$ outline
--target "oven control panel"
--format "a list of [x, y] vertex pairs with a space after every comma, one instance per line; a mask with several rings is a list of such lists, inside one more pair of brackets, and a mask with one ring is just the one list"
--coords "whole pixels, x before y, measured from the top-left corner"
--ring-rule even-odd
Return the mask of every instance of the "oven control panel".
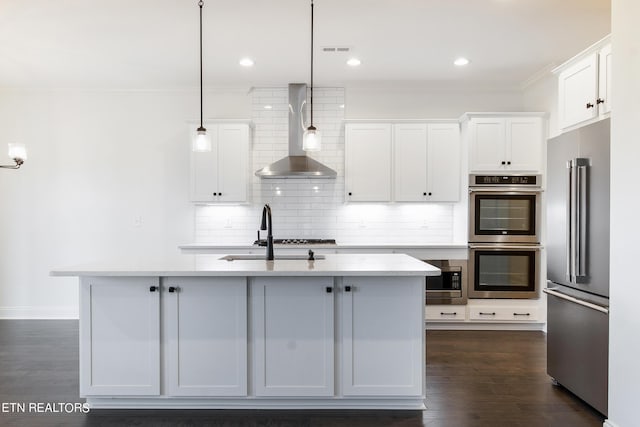
[[540, 186], [541, 184], [540, 175], [470, 175], [470, 179], [469, 186], [502, 186], [504, 185], [509, 186]]

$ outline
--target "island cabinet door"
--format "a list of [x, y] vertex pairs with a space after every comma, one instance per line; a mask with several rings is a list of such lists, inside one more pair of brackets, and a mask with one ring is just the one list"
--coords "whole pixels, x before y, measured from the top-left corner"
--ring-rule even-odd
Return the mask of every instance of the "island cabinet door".
[[135, 395], [157, 396], [160, 392], [160, 348], [159, 277], [89, 277], [81, 279], [80, 294], [80, 396]]
[[252, 307], [252, 321], [255, 395], [260, 396], [333, 396], [334, 389], [334, 279], [330, 277], [266, 277], [252, 279], [251, 291]]
[[423, 303], [424, 279], [416, 277], [344, 277], [342, 281], [341, 306], [342, 362], [342, 393], [346, 396], [423, 396], [425, 358], [424, 353], [424, 330]]
[[247, 277], [172, 277], [163, 279], [164, 338], [166, 355], [164, 363], [166, 375], [165, 380], [167, 394], [173, 396], [246, 396], [247, 389]]

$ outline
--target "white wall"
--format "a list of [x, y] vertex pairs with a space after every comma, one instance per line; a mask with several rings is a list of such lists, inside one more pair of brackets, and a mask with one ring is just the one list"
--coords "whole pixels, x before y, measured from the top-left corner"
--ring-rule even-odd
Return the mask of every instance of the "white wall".
[[523, 96], [523, 104], [525, 109], [531, 111], [542, 111], [548, 113], [547, 124], [548, 138], [554, 137], [560, 134], [558, 123], [558, 80], [556, 75], [549, 73], [527, 86], [524, 91]]
[[634, 267], [638, 262], [638, 243], [640, 239], [640, 227], [638, 223], [638, 212], [640, 205], [637, 178], [640, 143], [638, 136], [640, 113], [640, 40], [640, 3], [636, 0], [612, 0], [612, 51], [613, 55], [612, 92], [611, 193], [611, 261], [609, 395], [609, 425], [623, 427], [637, 426], [640, 418], [637, 399], [640, 394], [640, 369], [638, 365], [640, 358], [640, 318], [638, 314], [638, 303], [640, 299], [640, 281]]
[[[47, 91], [5, 90], [0, 92], [0, 163], [10, 163], [10, 159], [4, 155], [6, 144], [13, 141], [28, 144], [29, 158], [21, 170], [0, 170], [0, 317], [77, 317], [77, 285], [75, 279], [49, 277], [49, 271], [54, 268], [117, 258], [134, 260], [178, 255], [177, 244], [192, 241], [193, 225], [193, 208], [188, 202], [188, 145], [186, 120], [199, 117], [198, 91], [178, 92], [137, 92], [59, 90]], [[205, 117], [249, 117], [249, 107], [245, 90], [214, 91], [205, 94]]]

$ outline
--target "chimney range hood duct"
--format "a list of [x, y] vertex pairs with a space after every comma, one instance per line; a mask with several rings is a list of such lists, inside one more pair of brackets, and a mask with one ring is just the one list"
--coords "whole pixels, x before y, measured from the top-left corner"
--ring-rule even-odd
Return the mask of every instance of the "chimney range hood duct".
[[307, 179], [311, 178], [320, 179], [335, 179], [337, 175], [336, 171], [307, 156], [302, 149], [302, 141], [304, 130], [303, 106], [306, 101], [306, 84], [289, 84], [289, 119], [288, 123], [289, 129], [289, 155], [255, 172], [255, 175], [263, 179], [288, 178]]

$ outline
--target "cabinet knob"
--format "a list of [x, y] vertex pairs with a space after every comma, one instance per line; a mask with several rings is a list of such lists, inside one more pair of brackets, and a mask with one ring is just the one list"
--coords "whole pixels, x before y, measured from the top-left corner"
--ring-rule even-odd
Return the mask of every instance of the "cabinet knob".
[[425, 192], [424, 191], [423, 196], [426, 196], [428, 194]]
[[348, 192], [348, 195], [351, 196], [352, 196], [352, 192]]
[[601, 104], [605, 102], [605, 100], [601, 98], [599, 98], [596, 100], [596, 104]]
[[220, 192], [217, 194], [220, 196], [222, 196], [222, 193]]
[[175, 293], [178, 289], [177, 287], [171, 286], [168, 289], [168, 291], [171, 293]]
[[504, 165], [507, 163], [504, 161], [502, 161], [501, 164]]
[[589, 109], [594, 107], [594, 104], [589, 102], [586, 103], [586, 108]]
[[326, 293], [332, 293], [333, 289], [331, 286], [327, 286], [326, 289]]
[[345, 291], [346, 292], [351, 292], [352, 288], [352, 287], [348, 285], [344, 287]]
[[214, 191], [213, 196], [217, 196], [217, 193], [215, 192]]
[[433, 193], [429, 192], [428, 195], [431, 196], [432, 194]]
[[150, 286], [149, 289], [150, 292], [156, 292], [158, 289], [158, 287], [156, 286]]
[[507, 161], [507, 165], [511, 165], [511, 161]]

